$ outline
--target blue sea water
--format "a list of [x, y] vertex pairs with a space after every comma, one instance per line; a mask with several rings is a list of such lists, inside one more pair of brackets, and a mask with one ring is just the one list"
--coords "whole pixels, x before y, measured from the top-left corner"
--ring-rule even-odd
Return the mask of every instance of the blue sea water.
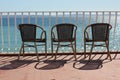
[[[25, 15], [22, 20], [21, 16], [17, 15], [19, 16], [16, 16], [16, 23], [15, 20], [14, 16], [10, 16], [8, 20], [8, 17], [7, 16], [3, 16], [0, 20], [0, 52], [18, 52], [20, 48], [21, 44], [21, 37], [18, 29], [17, 28], [18, 25], [22, 23], [29, 23], [29, 19], [28, 19], [29, 17]], [[76, 17], [72, 17], [71, 20], [68, 16], [64, 17], [64, 21], [62, 16], [58, 17], [58, 18], [56, 22], [56, 18], [57, 17], [53, 16], [52, 15], [50, 19], [49, 16], [44, 16], [44, 22], [41, 16], [40, 15], [37, 19], [37, 25], [40, 25], [41, 26], [46, 30], [47, 34], [47, 41], [48, 45], [47, 43], [48, 52], [50, 52], [51, 49], [50, 34], [51, 27], [57, 23], [72, 23], [77, 25], [78, 26], [77, 33], [77, 50], [78, 52], [82, 52], [83, 50], [83, 31], [86, 25], [87, 26], [89, 23], [89, 17], [85, 17], [83, 22], [82, 17], [78, 17], [78, 20], [76, 20]], [[116, 37], [119, 36], [120, 26], [118, 22], [117, 23], [116, 27], [114, 27], [112, 28], [110, 36], [111, 41], [110, 42], [110, 43], [115, 46], [113, 47], [114, 46], [110, 46], [111, 50], [112, 48], [120, 50], [119, 49], [118, 45], [119, 46], [118, 42], [120, 39], [120, 37]], [[30, 16], [30, 23], [36, 24], [36, 17], [34, 16]], [[71, 51], [71, 49], [67, 48], [67, 50], [64, 48], [63, 48], [59, 51]], [[90, 23], [94, 23], [96, 22], [96, 18], [92, 18]], [[111, 23], [113, 27], [114, 26], [114, 19], [111, 19]], [[39, 50], [40, 52], [44, 51], [44, 48], [40, 47]], [[105, 18], [104, 22], [108, 22], [108, 18]], [[101, 22], [102, 20], [103, 19], [99, 19], [98, 22]], [[25, 50], [29, 51], [29, 47], [28, 49]], [[10, 30], [10, 31], [7, 30], [11, 29]], [[31, 50], [33, 50], [32, 48]]]

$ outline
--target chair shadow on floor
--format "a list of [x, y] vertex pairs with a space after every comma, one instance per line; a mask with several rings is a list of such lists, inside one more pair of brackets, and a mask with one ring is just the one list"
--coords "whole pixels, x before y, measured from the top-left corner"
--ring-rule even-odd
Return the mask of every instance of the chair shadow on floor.
[[93, 70], [102, 68], [104, 66], [102, 65], [103, 61], [101, 60], [89, 60], [91, 61], [87, 60], [82, 60], [75, 62], [73, 65], [73, 66], [75, 69], [84, 70]]
[[40, 70], [48, 70], [55, 69], [63, 67], [66, 62], [67, 64], [67, 60], [44, 60], [46, 61], [39, 62], [35, 65], [35, 69]]
[[21, 68], [25, 67], [30, 64], [37, 61], [33, 60], [13, 60], [8, 62], [7, 62], [3, 64], [0, 66], [0, 70], [8, 70]]
[[[80, 60], [73, 63], [73, 68], [80, 70], [92, 70], [99, 69], [103, 67], [104, 62], [102, 62], [106, 59], [102, 59], [100, 58], [104, 55], [102, 55], [98, 58], [96, 59], [92, 59], [96, 57], [96, 56], [95, 54], [91, 60], [83, 58], [84, 59], [80, 59]], [[106, 63], [107, 63], [107, 62], [106, 61]]]

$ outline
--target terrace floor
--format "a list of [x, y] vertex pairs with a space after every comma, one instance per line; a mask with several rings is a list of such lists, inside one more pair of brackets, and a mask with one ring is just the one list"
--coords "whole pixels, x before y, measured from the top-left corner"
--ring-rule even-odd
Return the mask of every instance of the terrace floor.
[[[40, 62], [37, 62], [37, 60], [35, 56], [26, 56], [23, 58], [22, 56], [21, 58], [18, 62], [17, 57], [18, 56], [0, 56], [0, 80], [120, 80], [120, 54], [117, 55], [116, 58], [111, 61], [108, 59], [105, 60], [106, 54], [102, 55], [100, 54], [96, 54], [98, 55], [93, 54], [92, 56], [92, 60], [88, 63], [88, 57], [85, 59], [82, 58], [85, 56], [81, 55], [77, 55], [78, 60], [76, 61], [74, 61], [74, 59], [73, 55], [59, 55], [58, 54], [57, 59], [55, 62], [49, 55], [46, 59], [44, 56], [40, 56]], [[116, 55], [112, 54], [112, 58], [113, 57]]]

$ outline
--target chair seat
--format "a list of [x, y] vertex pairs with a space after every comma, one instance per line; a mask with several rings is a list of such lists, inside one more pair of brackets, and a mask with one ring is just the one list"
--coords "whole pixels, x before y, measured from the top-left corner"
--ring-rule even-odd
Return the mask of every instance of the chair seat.
[[86, 42], [94, 42], [92, 41], [97, 42], [104, 42], [109, 40], [93, 40], [89, 38], [85, 38]]
[[55, 38], [51, 39], [54, 41], [52, 42], [72, 42], [76, 40], [74, 38], [66, 40], [62, 39], [64, 40], [59, 40]]
[[47, 40], [45, 39], [36, 39], [35, 43], [36, 42], [45, 42]]

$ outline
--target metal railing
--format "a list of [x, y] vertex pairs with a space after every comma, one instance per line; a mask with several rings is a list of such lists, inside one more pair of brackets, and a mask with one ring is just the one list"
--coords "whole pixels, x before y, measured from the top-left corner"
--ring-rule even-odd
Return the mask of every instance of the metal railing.
[[[58, 23], [72, 23], [78, 26], [77, 35], [77, 52], [83, 52], [83, 32], [86, 26], [92, 23], [96, 23], [100, 22], [109, 23], [112, 25], [112, 29], [110, 33], [110, 51], [119, 52], [120, 50], [120, 33], [119, 35], [120, 29], [120, 11], [23, 11], [19, 12], [0, 12], [0, 53], [15, 53], [19, 52], [19, 49], [21, 45], [21, 40], [19, 32], [17, 28], [18, 24], [25, 23], [31, 23], [39, 25], [43, 27], [47, 32], [47, 49], [48, 53], [51, 52], [51, 43], [50, 39], [51, 39], [49, 34], [52, 26]], [[61, 48], [60, 52], [64, 51], [68, 52], [71, 50], [69, 49]], [[98, 48], [94, 50], [100, 51], [98, 50], [102, 51], [101, 50], [105, 51], [105, 49], [103, 48]], [[39, 52], [43, 52], [44, 51], [43, 48], [39, 48]], [[30, 47], [28, 50], [29, 51], [31, 51]], [[88, 48], [89, 50], [89, 47]]]

